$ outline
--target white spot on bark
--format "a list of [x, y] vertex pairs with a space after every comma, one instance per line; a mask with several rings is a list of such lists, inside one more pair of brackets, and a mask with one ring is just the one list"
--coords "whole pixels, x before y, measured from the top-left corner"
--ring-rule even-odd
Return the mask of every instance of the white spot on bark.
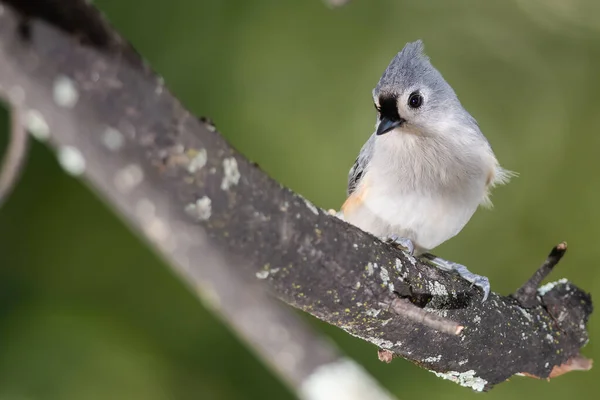
[[303, 197], [301, 197], [305, 204], [315, 215], [319, 215], [319, 212], [317, 207], [310, 202], [310, 201]]
[[221, 190], [228, 190], [230, 187], [238, 184], [241, 176], [238, 167], [236, 159], [232, 157], [230, 157], [223, 160], [223, 164], [224, 174], [223, 179], [221, 185]]
[[382, 267], [381, 266], [380, 273], [380, 277], [385, 285], [387, 285], [389, 281], [389, 274], [386, 268]]
[[367, 309], [366, 313], [368, 316], [377, 317], [381, 311], [382, 310], [377, 310], [372, 308], [368, 310]]
[[439, 377], [446, 379], [459, 384], [459, 385], [470, 388], [476, 391], [483, 391], [487, 382], [487, 381], [483, 379], [475, 376], [475, 370], [471, 370], [464, 372], [450, 371], [446, 372], [442, 372], [430, 371]]
[[430, 291], [432, 295], [437, 296], [448, 296], [448, 292], [446, 288], [440, 283], [434, 280], [430, 286]]
[[383, 349], [390, 349], [393, 347], [393, 343], [391, 341], [379, 338], [373, 337], [367, 337], [366, 340], [367, 340], [374, 344]]
[[537, 291], [540, 296], [543, 296], [555, 287], [556, 285], [561, 284], [565, 284], [569, 281], [565, 278], [564, 278], [557, 281], [548, 283], [539, 287]]
[[112, 128], [113, 127], [109, 127], [102, 133], [102, 139], [104, 146], [108, 149], [112, 151], [117, 151], [123, 146], [124, 142], [124, 137], [122, 133], [116, 129]]
[[468, 359], [464, 359], [466, 360], [462, 360], [458, 362], [458, 365], [461, 366], [467, 363], [468, 361]]
[[80, 151], [76, 148], [72, 146], [63, 146], [58, 151], [58, 160], [63, 169], [68, 173], [74, 176], [78, 176], [82, 174], [85, 170], [86, 163], [84, 158]]
[[49, 127], [41, 113], [38, 110], [31, 109], [26, 112], [25, 121], [26, 127], [27, 129], [33, 137], [40, 141], [46, 141], [50, 136], [50, 131]]
[[372, 276], [374, 272], [374, 267], [372, 263], [370, 261], [367, 265], [367, 272], [368, 276]]
[[473, 322], [477, 324], [479, 324], [481, 321], [481, 317], [478, 315], [477, 315], [473, 318]]
[[79, 93], [73, 80], [66, 76], [62, 75], [57, 78], [54, 82], [53, 89], [53, 97], [56, 104], [62, 107], [67, 108], [73, 108], [76, 104], [79, 97]]
[[155, 93], [158, 95], [162, 94], [164, 87], [164, 78], [161, 76], [160, 75], [157, 79], [157, 85], [155, 89]]
[[190, 162], [188, 166], [188, 172], [190, 173], [194, 173], [198, 171], [204, 167], [206, 165], [207, 161], [207, 151], [203, 148], [198, 151], [198, 152]]
[[530, 313], [521, 307], [518, 307], [519, 311], [531, 322], [533, 321], [533, 319]]
[[206, 221], [211, 217], [212, 211], [212, 202], [210, 198], [206, 196], [201, 197], [203, 198], [198, 199], [195, 203], [191, 203], [186, 206], [185, 211], [191, 216], [198, 220], [202, 221]]
[[395, 260], [395, 267], [398, 272], [402, 272], [403, 265], [401, 260], [397, 258]]
[[435, 362], [439, 362], [441, 360], [442, 356], [443, 355], [440, 355], [433, 357], [428, 357], [421, 361], [426, 362], [432, 363]]
[[144, 222], [143, 229], [147, 236], [152, 240], [156, 241], [163, 248], [168, 251], [172, 251], [175, 247], [175, 243], [169, 239], [170, 233], [169, 227], [161, 220], [155, 216], [154, 217]]
[[118, 171], [115, 176], [114, 181], [115, 185], [120, 192], [127, 193], [133, 189], [142, 182], [143, 178], [143, 172], [139, 165], [135, 164], [131, 164]]
[[269, 271], [267, 270], [262, 270], [258, 272], [256, 272], [256, 276], [257, 278], [263, 280], [261, 279], [266, 279], [269, 275]]
[[285, 212], [287, 212], [289, 207], [289, 203], [286, 201], [284, 201], [282, 205], [280, 207], [280, 211]]

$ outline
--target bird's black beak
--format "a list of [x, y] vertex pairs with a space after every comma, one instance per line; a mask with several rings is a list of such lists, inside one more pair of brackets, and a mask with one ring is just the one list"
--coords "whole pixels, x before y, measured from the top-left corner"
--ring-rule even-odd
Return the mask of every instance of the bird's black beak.
[[384, 117], [382, 117], [379, 124], [377, 128], [376, 134], [378, 135], [382, 135], [388, 132], [401, 125], [404, 121], [401, 117], [399, 120], [394, 120]]

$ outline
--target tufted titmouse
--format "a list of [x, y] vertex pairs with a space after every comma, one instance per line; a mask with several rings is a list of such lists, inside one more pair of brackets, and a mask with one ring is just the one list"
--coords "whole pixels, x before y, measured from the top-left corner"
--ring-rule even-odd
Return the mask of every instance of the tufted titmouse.
[[465, 266], [426, 253], [459, 233], [472, 216], [479, 205], [490, 206], [489, 193], [491, 188], [498, 184], [506, 183], [514, 173], [501, 168], [488, 142], [480, 130], [476, 121], [462, 106], [453, 90], [423, 52], [423, 45], [420, 40], [406, 45], [390, 63], [373, 91], [373, 97], [378, 116], [375, 131], [363, 146], [349, 174], [348, 185], [348, 197], [342, 207], [342, 217], [348, 222], [381, 238], [397, 243], [413, 254], [423, 256], [441, 269], [457, 271], [466, 280], [482, 288], [486, 299], [490, 290], [488, 278], [471, 273]]

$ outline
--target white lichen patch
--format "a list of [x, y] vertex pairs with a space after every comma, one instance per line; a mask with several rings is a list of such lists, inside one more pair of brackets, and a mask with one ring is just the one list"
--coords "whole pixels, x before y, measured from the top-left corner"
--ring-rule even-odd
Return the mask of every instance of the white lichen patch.
[[481, 320], [481, 317], [478, 315], [477, 315], [473, 318], [473, 322], [476, 324], [480, 324]]
[[551, 344], [554, 342], [554, 339], [552, 335], [548, 334], [547, 333], [546, 337], [545, 337], [547, 341]]
[[46, 141], [50, 136], [50, 130], [48, 125], [41, 113], [39, 111], [32, 109], [27, 111], [25, 118], [25, 122], [26, 128], [32, 136], [36, 139], [40, 141]]
[[185, 208], [186, 213], [191, 216], [195, 219], [202, 221], [206, 221], [211, 217], [212, 211], [212, 202], [210, 198], [206, 196], [203, 196], [194, 203], [188, 204]]
[[114, 183], [117, 189], [122, 192], [126, 193], [134, 189], [138, 185], [142, 182], [144, 176], [142, 170], [140, 166], [136, 164], [130, 164], [117, 172], [114, 178]]
[[58, 149], [58, 159], [59, 163], [64, 170], [71, 175], [78, 176], [82, 174], [85, 170], [86, 163], [84, 158], [80, 151], [76, 148], [72, 146], [64, 146]]
[[373, 263], [369, 262], [367, 265], [366, 269], [367, 273], [368, 276], [372, 276], [374, 273], [374, 267]]
[[561, 284], [565, 284], [569, 281], [565, 278], [563, 278], [557, 281], [548, 283], [539, 287], [537, 291], [540, 296], [543, 296], [555, 287], [556, 285]]
[[465, 359], [458, 362], [459, 367], [460, 366], [461, 366], [467, 363], [468, 361], [468, 359]]
[[476, 391], [483, 391], [487, 382], [487, 381], [474, 375], [477, 373], [473, 370], [469, 370], [465, 372], [450, 371], [441, 373], [443, 372], [430, 371], [439, 377], [449, 380], [458, 384], [465, 387], [468, 387]]
[[396, 258], [395, 261], [395, 267], [397, 271], [401, 273], [403, 268], [403, 266], [402, 261], [398, 258]]
[[262, 270], [255, 273], [257, 278], [262, 280], [267, 278], [269, 275], [269, 271], [267, 270]]
[[380, 269], [380, 273], [379, 275], [385, 285], [387, 285], [388, 284], [390, 279], [389, 277], [389, 273], [386, 268], [382, 267]]
[[308, 200], [305, 198], [301, 196], [301, 197], [308, 209], [316, 215], [319, 215], [319, 212], [317, 207]]
[[449, 294], [445, 286], [440, 283], [434, 280], [430, 286], [430, 293], [435, 296], [441, 296], [445, 297], [449, 295]]
[[366, 340], [376, 345], [380, 348], [385, 349], [389, 349], [393, 348], [393, 342], [384, 339], [373, 337], [367, 337]]
[[230, 157], [223, 160], [223, 165], [224, 173], [223, 178], [221, 184], [221, 190], [229, 190], [229, 188], [238, 184], [241, 176], [239, 171], [237, 162], [234, 157]]
[[533, 319], [530, 313], [526, 310], [521, 307], [518, 307], [519, 311], [526, 317], [528, 321], [533, 322]]
[[381, 310], [377, 310], [372, 308], [365, 312], [368, 316], [375, 317], [376, 317], [380, 314]]
[[428, 357], [422, 360], [424, 362], [431, 363], [435, 362], [439, 362], [441, 360], [442, 356], [443, 355], [437, 355], [439, 356], [434, 356]]
[[67, 108], [73, 108], [76, 104], [79, 98], [79, 92], [74, 81], [67, 76], [61, 75], [54, 80], [53, 91], [53, 98], [56, 104], [62, 107]]
[[102, 135], [102, 141], [104, 145], [108, 150], [113, 151], [117, 151], [123, 146], [124, 142], [124, 137], [122, 133], [116, 129], [111, 127], [107, 127], [104, 131]]
[[188, 165], [188, 172], [193, 174], [201, 169], [206, 165], [207, 161], [207, 152], [206, 150], [202, 148], [202, 149], [198, 150], [197, 154], [191, 159], [189, 164]]

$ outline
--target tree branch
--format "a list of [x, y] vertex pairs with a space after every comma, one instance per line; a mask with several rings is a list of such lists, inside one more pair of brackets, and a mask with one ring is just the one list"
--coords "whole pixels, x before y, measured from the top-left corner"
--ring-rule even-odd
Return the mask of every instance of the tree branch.
[[[6, 201], [20, 177], [25, 163], [29, 146], [29, 136], [25, 128], [22, 120], [23, 116], [18, 106], [13, 106], [11, 110], [10, 135], [9, 143], [3, 159], [0, 171], [0, 206]], [[12, 94], [12, 104], [17, 104], [20, 102], [19, 95]]]
[[[227, 290], [227, 283], [252, 286], [249, 277], [262, 284], [276, 297], [387, 351], [426, 367], [440, 376], [476, 390], [486, 390], [518, 373], [545, 378], [576, 369], [589, 368], [578, 352], [588, 339], [585, 325], [592, 311], [590, 296], [564, 280], [540, 294], [541, 304], [526, 310], [513, 299], [492, 293], [482, 305], [479, 291], [455, 275], [438, 270], [325, 213], [305, 199], [278, 184], [230, 147], [210, 124], [189, 114], [127, 44], [86, 5], [83, 12], [79, 0], [62, 1], [60, 17], [42, 12], [44, 7], [26, 11], [42, 20], [21, 20], [6, 8], [0, 16], [0, 93], [6, 94], [16, 87], [23, 89], [27, 115], [37, 115], [48, 129], [49, 144], [56, 148], [63, 167], [70, 173], [80, 174], [142, 234], [204, 299], [217, 307], [240, 332], [255, 332], [245, 338], [295, 387], [320, 387], [319, 377], [336, 375], [340, 370], [351, 371], [359, 367], [337, 359], [335, 352], [303, 331], [268, 326], [264, 310], [280, 315], [282, 322], [287, 317], [254, 289], [245, 294]], [[442, 333], [394, 311], [400, 296], [424, 311], [464, 326], [459, 336]], [[273, 330], [273, 348], [266, 347], [254, 325], [258, 320]], [[249, 302], [255, 306], [250, 315], [242, 315], [234, 309]], [[287, 369], [274, 361], [281, 357], [291, 360]], [[322, 348], [322, 356], [311, 359]], [[10, 1], [18, 7], [22, 2]]]
[[540, 301], [538, 295], [538, 289], [542, 281], [547, 277], [562, 258], [566, 252], [567, 248], [567, 242], [562, 242], [554, 247], [545, 261], [529, 280], [522, 285], [513, 295], [513, 296], [523, 307], [532, 308], [540, 304]]

